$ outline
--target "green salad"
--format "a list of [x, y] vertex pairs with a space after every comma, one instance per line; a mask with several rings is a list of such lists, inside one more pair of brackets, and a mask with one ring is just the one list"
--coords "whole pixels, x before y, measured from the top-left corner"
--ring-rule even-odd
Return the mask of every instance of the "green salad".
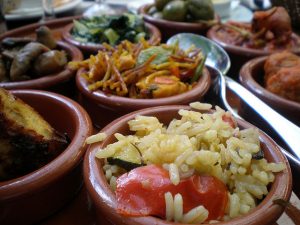
[[142, 37], [147, 39], [148, 37], [143, 19], [140, 16], [132, 14], [127, 13], [120, 15], [106, 15], [99, 17], [88, 18], [84, 18], [77, 20], [73, 20], [74, 26], [71, 32], [74, 39], [80, 42], [105, 43], [105, 42], [111, 45], [115, 45], [119, 43], [124, 40], [128, 40], [132, 42], [138, 42]]

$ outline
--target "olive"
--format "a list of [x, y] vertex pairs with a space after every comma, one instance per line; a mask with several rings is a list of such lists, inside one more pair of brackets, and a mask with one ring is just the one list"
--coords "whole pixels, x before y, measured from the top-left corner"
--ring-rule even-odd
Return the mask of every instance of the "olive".
[[213, 4], [211, 0], [188, 0], [188, 10], [190, 15], [196, 20], [210, 20], [214, 18], [214, 11]]
[[180, 22], [185, 20], [187, 13], [187, 7], [185, 2], [181, 0], [170, 1], [164, 8], [163, 11], [163, 19], [174, 21], [178, 21]]
[[155, 0], [155, 5], [157, 9], [157, 10], [162, 11], [166, 4], [170, 2], [171, 1], [173, 0]]

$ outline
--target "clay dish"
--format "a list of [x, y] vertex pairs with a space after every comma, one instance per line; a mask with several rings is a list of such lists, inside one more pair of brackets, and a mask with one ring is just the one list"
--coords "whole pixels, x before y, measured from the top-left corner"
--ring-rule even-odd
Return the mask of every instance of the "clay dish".
[[[73, 23], [70, 23], [63, 28], [62, 35], [63, 39], [70, 44], [75, 46], [79, 48], [83, 53], [87, 54], [91, 54], [96, 53], [100, 50], [104, 48], [102, 46], [99, 42], [99, 44], [88, 42], [84, 43], [76, 40], [72, 37], [71, 32], [73, 28]], [[147, 30], [149, 33], [150, 39], [147, 41], [153, 45], [155, 45], [159, 43], [161, 39], [161, 35], [160, 31], [156, 27], [149, 23], [145, 23], [145, 26]]]
[[[109, 136], [103, 142], [94, 144], [89, 147], [85, 156], [84, 163], [84, 180], [89, 194], [94, 204], [98, 221], [100, 225], [104, 217], [114, 224], [131, 225], [151, 225], [155, 224], [160, 225], [181, 225], [178, 223], [174, 223], [165, 221], [158, 218], [149, 216], [145, 217], [123, 217], [116, 212], [116, 198], [114, 194], [106, 180], [102, 167], [103, 161], [95, 158], [95, 153], [99, 148], [103, 148], [109, 144], [115, 142], [114, 134], [118, 132], [124, 135], [130, 134], [127, 122], [132, 119], [137, 115], [156, 116], [162, 122], [166, 124], [170, 122], [174, 118], [178, 117], [178, 109], [188, 109], [188, 106], [172, 105], [174, 106], [164, 106], [145, 109], [128, 114], [114, 121], [101, 130]], [[288, 169], [275, 175], [275, 180], [269, 188], [269, 193], [258, 206], [245, 215], [239, 217], [226, 222], [220, 222], [219, 225], [239, 225], [243, 224], [254, 225], [259, 225], [274, 224], [276, 220], [280, 217], [284, 210], [281, 206], [273, 204], [273, 199], [281, 198], [288, 201], [290, 197], [292, 189], [292, 177], [290, 167], [287, 160], [280, 150], [276, 143], [262, 132], [260, 132], [260, 137], [262, 149], [264, 151], [265, 157], [269, 162], [284, 162]], [[238, 126], [243, 128], [254, 127], [245, 121], [238, 120]]]
[[[148, 14], [149, 9], [154, 5], [152, 4], [148, 4], [141, 6], [138, 10], [139, 14], [143, 15], [144, 20], [149, 23], [153, 24], [155, 26], [161, 31], [162, 35], [162, 40], [165, 41], [172, 36], [179, 33], [193, 33], [205, 35], [207, 31], [210, 27], [207, 23], [199, 22], [179, 22], [156, 18]], [[214, 19], [219, 20], [219, 18], [216, 14]]]
[[[48, 75], [38, 78], [24, 81], [8, 82], [0, 82], [0, 87], [10, 90], [11, 89], [37, 89], [48, 90], [56, 92], [65, 94], [67, 89], [74, 89], [74, 85], [71, 84], [74, 79], [75, 71], [69, 69], [66, 65], [62, 71], [52, 74]], [[68, 56], [68, 61], [79, 61], [83, 60], [83, 56], [80, 50], [74, 46], [67, 43], [61, 41], [57, 41], [58, 49], [64, 50]]]
[[244, 65], [243, 66], [240, 72], [240, 80], [243, 85], [254, 94], [270, 106], [289, 119], [298, 125], [300, 125], [300, 103], [290, 100], [286, 99], [271, 92], [264, 88], [263, 80], [264, 76], [264, 65], [267, 57], [260, 57], [251, 60]]
[[86, 137], [90, 136], [93, 128], [89, 116], [81, 106], [72, 100], [61, 95], [49, 92], [36, 90], [13, 90], [12, 93], [34, 108], [58, 131], [67, 134], [70, 139], [70, 143], [67, 148], [54, 159], [44, 166], [26, 175], [6, 181], [0, 182], [0, 224], [35, 224], [58, 210], [75, 197], [79, 191], [83, 184], [81, 164], [86, 149], [85, 142]]
[[187, 104], [194, 101], [199, 100], [203, 97], [208, 90], [211, 82], [209, 70], [205, 69], [203, 74], [198, 81], [198, 83], [189, 91], [176, 95], [168, 97], [152, 99], [136, 99], [108, 94], [98, 90], [93, 92], [88, 89], [88, 83], [86, 79], [82, 77], [83, 69], [79, 69], [77, 73], [76, 78], [76, 84], [79, 91], [79, 101], [89, 113], [95, 126], [102, 128], [107, 124], [117, 118], [127, 113], [140, 109], [156, 106], [166, 105], [183, 104]]
[[[225, 49], [225, 51], [229, 54], [231, 61], [231, 65], [232, 65], [229, 71], [228, 75], [232, 77], [237, 78], [242, 65], [244, 64], [251, 59], [255, 58], [256, 57], [269, 55], [277, 51], [281, 51], [284, 49], [282, 49], [271, 51], [256, 49], [248, 48], [228, 43], [225, 42], [218, 37], [217, 32], [219, 25], [216, 25], [209, 29], [207, 33], [207, 37], [215, 42]], [[297, 42], [300, 43], [300, 37], [294, 33], [292, 35], [292, 39]], [[300, 45], [298, 48], [292, 49], [290, 50], [292, 51], [296, 54], [300, 54]]]

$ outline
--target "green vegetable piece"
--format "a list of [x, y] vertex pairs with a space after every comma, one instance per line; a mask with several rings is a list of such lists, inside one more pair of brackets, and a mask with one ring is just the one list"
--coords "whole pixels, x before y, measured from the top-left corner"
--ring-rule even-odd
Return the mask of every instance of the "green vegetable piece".
[[194, 75], [191, 80], [191, 83], [198, 81], [201, 75], [202, 75], [203, 69], [206, 59], [207, 56], [205, 55], [200, 63], [197, 67], [195, 71]]
[[137, 59], [137, 65], [140, 65], [146, 62], [151, 56], [156, 55], [155, 59], [150, 63], [155, 65], [163, 63], [168, 61], [169, 56], [171, 55], [173, 51], [173, 47], [171, 48], [164, 48], [161, 46], [154, 46], [147, 49], [141, 51]]
[[110, 27], [108, 30], [107, 28], [104, 32], [104, 34], [108, 40], [110, 45], [115, 45], [117, 42], [120, 36], [112, 29]]
[[142, 166], [144, 165], [141, 154], [137, 147], [135, 145], [131, 145], [134, 147], [127, 147], [115, 153], [116, 154], [112, 157], [108, 158], [107, 159], [110, 164], [117, 165], [127, 170], [130, 170], [140, 166]]
[[136, 43], [138, 43], [141, 39], [146, 37], [146, 33], [145, 32], [141, 32], [139, 33], [135, 36], [134, 41]]
[[166, 5], [167, 4], [171, 1], [173, 0], [155, 0], [155, 8], [156, 6], [157, 10], [162, 11]]
[[211, 0], [188, 0], [188, 11], [192, 18], [196, 20], [210, 20], [214, 19], [214, 11], [213, 4]]
[[73, 20], [74, 27], [73, 28], [73, 32], [79, 33], [80, 35], [84, 35], [88, 33], [89, 33], [89, 28], [82, 23], [76, 20]]
[[252, 158], [258, 160], [265, 158], [264, 157], [264, 152], [261, 150], [258, 151], [258, 152], [252, 155]]
[[187, 15], [187, 6], [185, 2], [181, 0], [170, 1], [164, 8], [163, 11], [163, 19], [180, 22], [185, 21], [185, 19]]

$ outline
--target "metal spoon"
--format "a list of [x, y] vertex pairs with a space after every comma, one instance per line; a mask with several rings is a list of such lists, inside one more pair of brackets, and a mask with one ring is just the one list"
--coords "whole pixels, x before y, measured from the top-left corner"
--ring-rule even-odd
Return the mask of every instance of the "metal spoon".
[[289, 160], [300, 168], [300, 128], [275, 111], [270, 107], [241, 85], [232, 79], [226, 76], [230, 66], [230, 59], [227, 53], [218, 45], [214, 42], [206, 38], [199, 35], [188, 33], [180, 33], [170, 38], [167, 42], [167, 44], [173, 44], [178, 42], [180, 48], [185, 49], [189, 48], [192, 45], [202, 49], [203, 53], [207, 55], [207, 61], [204, 63], [220, 72], [216, 73], [212, 77], [213, 81], [212, 88], [209, 90], [213, 92], [211, 96], [218, 96], [222, 99], [224, 106], [236, 116], [236, 117], [241, 118], [229, 105], [226, 98], [226, 87], [227, 87], [240, 97], [240, 98], [262, 117], [266, 123], [268, 123], [287, 145], [290, 149], [297, 157], [297, 158], [285, 150], [283, 148], [282, 150]]

